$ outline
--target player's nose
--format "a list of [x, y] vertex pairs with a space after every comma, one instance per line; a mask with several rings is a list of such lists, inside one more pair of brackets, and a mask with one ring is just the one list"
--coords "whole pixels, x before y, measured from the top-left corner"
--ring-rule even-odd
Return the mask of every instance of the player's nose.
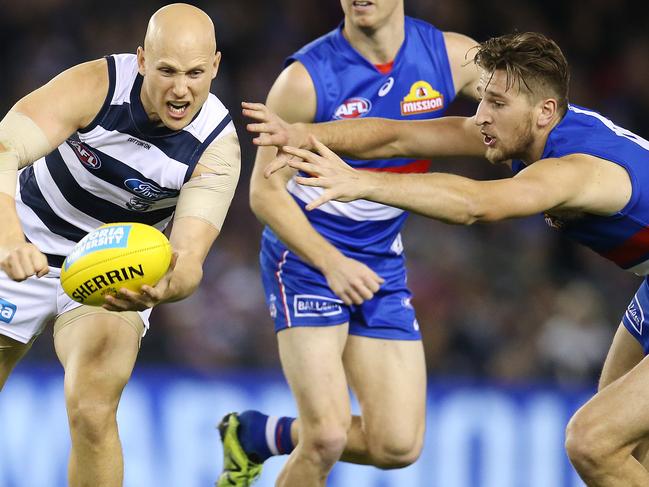
[[491, 122], [491, 117], [483, 99], [478, 105], [475, 117], [475, 121], [476, 125], [480, 126]]
[[186, 77], [181, 75], [175, 77], [174, 81], [173, 90], [173, 94], [177, 97], [181, 98], [187, 93], [188, 87]]

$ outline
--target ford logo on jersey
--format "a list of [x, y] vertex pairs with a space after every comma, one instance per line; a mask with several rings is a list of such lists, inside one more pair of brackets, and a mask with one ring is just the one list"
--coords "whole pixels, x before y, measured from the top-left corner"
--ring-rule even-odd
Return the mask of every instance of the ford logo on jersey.
[[15, 305], [1, 298], [0, 299], [0, 321], [7, 323], [10, 323], [14, 316], [17, 308]]
[[371, 109], [372, 105], [368, 99], [359, 97], [351, 98], [344, 101], [335, 111], [334, 118], [339, 119], [344, 119], [361, 117], [368, 113]]
[[82, 164], [87, 168], [95, 170], [101, 168], [101, 161], [93, 151], [89, 147], [82, 143], [74, 140], [68, 140], [67, 142], [69, 146], [73, 149], [77, 157]]
[[124, 181], [124, 185], [133, 193], [137, 194], [140, 197], [149, 200], [157, 201], [165, 198], [176, 197], [180, 191], [164, 189], [154, 183], [147, 182], [132, 178]]

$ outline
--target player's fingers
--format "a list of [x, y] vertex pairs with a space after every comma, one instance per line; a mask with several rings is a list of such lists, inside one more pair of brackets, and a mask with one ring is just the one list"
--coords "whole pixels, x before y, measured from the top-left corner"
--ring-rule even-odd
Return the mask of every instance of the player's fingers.
[[17, 256], [13, 255], [8, 259], [6, 260], [3, 266], [3, 269], [6, 273], [12, 280], [19, 282], [25, 280], [29, 276], [26, 272], [22, 265], [21, 260]]
[[320, 169], [315, 165], [313, 163], [304, 161], [296, 158], [294, 158], [287, 163], [292, 168], [309, 174], [315, 176], [320, 176], [322, 173]]
[[287, 166], [287, 165], [286, 161], [277, 160], [277, 159], [268, 164], [264, 171], [264, 176], [265, 178], [269, 178], [271, 176], [276, 172], [282, 169]]
[[264, 122], [265, 123], [250, 123], [246, 125], [246, 129], [250, 132], [257, 133], [277, 133], [277, 127], [272, 124]]
[[267, 107], [263, 104], [258, 103], [254, 103], [242, 102], [242, 115], [258, 120], [263, 120], [268, 118], [268, 111]]
[[363, 303], [364, 299], [358, 291], [352, 288], [349, 288], [346, 293], [349, 297], [351, 300], [353, 304], [359, 305]]
[[265, 133], [260, 133], [258, 136], [252, 139], [253, 144], [259, 146], [279, 146], [285, 143], [286, 139], [281, 135]]
[[324, 178], [314, 177], [310, 177], [296, 176], [294, 181], [300, 184], [305, 186], [318, 187], [326, 187], [326, 181]]
[[306, 161], [316, 164], [320, 162], [322, 158], [317, 154], [311, 151], [290, 146], [283, 146], [282, 149], [285, 153], [291, 154]]
[[382, 284], [373, 278], [369, 278], [371, 279], [365, 279], [364, 284], [365, 282], [365, 286], [373, 293], [377, 293], [380, 288], [380, 284]]
[[38, 278], [45, 276], [49, 272], [49, 268], [48, 264], [47, 259], [43, 253], [37, 252], [33, 257], [34, 269], [35, 267], [36, 275]]
[[273, 174], [278, 171], [290, 165], [291, 160], [293, 160], [294, 156], [287, 154], [283, 153], [279, 153], [276, 158], [272, 160], [264, 170], [264, 175], [267, 179]]
[[242, 115], [248, 118], [259, 121], [267, 121], [266, 114], [257, 110], [243, 109], [242, 111]]
[[263, 111], [267, 110], [267, 107], [262, 103], [252, 102], [242, 101], [241, 104], [242, 108], [252, 110], [259, 111]]
[[124, 300], [111, 295], [106, 295], [104, 299], [104, 303], [102, 307], [110, 311], [125, 311], [129, 309], [128, 307], [131, 303], [128, 303]]
[[314, 135], [310, 135], [310, 140], [311, 146], [315, 148], [316, 152], [320, 154], [321, 156], [329, 158], [331, 157], [338, 158], [337, 154], [335, 153], [326, 146], [319, 141]]
[[364, 300], [362, 301], [370, 300], [374, 296], [374, 292], [367, 286], [366, 286], [364, 282], [354, 285], [354, 288], [359, 296]]
[[352, 298], [346, 293], [348, 292], [340, 291], [334, 293], [342, 300], [345, 305], [349, 306], [353, 304]]
[[311, 211], [332, 200], [333, 198], [333, 193], [332, 193], [325, 191], [320, 197], [314, 200], [305, 206], [307, 211]]

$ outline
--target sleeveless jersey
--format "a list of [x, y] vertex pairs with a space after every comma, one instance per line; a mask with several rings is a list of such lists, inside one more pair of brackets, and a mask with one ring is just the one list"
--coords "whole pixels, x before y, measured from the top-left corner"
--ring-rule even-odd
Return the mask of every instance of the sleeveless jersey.
[[[395, 58], [390, 73], [383, 74], [352, 47], [342, 34], [342, 26], [312, 42], [287, 59], [287, 65], [297, 60], [305, 66], [313, 81], [317, 97], [317, 108], [315, 122], [321, 122], [358, 117], [377, 117], [412, 120], [442, 117], [448, 105], [456, 96], [442, 31], [422, 21], [405, 17], [405, 39]], [[399, 233], [407, 215], [403, 210], [368, 201], [361, 200], [349, 203], [330, 202], [306, 214], [313, 227], [339, 249], [361, 254], [390, 255], [400, 254], [402, 250]], [[367, 160], [347, 160], [353, 167], [371, 170], [403, 172], [427, 172], [430, 162], [410, 159]], [[322, 189], [301, 186], [290, 180], [287, 188], [302, 208], [321, 194]]]
[[[571, 104], [562, 121], [551, 131], [545, 146], [542, 158], [559, 157], [579, 153], [595, 156], [620, 165], [628, 172], [632, 186], [632, 195], [626, 206], [619, 212], [610, 216], [600, 216], [589, 214], [579, 218], [564, 220], [553, 217], [546, 218], [549, 224], [565, 233], [568, 237], [581, 243], [623, 268], [640, 275], [649, 274], [649, 142], [627, 130], [618, 126], [600, 114]], [[513, 161], [512, 168], [516, 173], [524, 168], [522, 161]]]
[[109, 90], [102, 108], [90, 125], [79, 131], [50, 154], [20, 171], [16, 197], [17, 208], [26, 238], [47, 255], [50, 266], [59, 267], [73, 246], [91, 230], [105, 223], [124, 221], [145, 223], [163, 230], [172, 218], [180, 188], [189, 179], [200, 156], [213, 141], [235, 130], [228, 111], [212, 93], [189, 125], [178, 132], [152, 123], [146, 114], [140, 98], [143, 77], [138, 73], [136, 56], [131, 54], [106, 56], [109, 76]]

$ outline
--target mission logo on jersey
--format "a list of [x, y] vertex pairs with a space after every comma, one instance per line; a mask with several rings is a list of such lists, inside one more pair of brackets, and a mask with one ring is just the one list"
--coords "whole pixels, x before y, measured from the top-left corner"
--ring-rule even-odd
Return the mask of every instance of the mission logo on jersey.
[[360, 97], [346, 99], [342, 104], [339, 105], [334, 114], [334, 119], [345, 119], [361, 117], [368, 113], [371, 109], [372, 105], [368, 99]]
[[414, 83], [411, 87], [409, 92], [401, 102], [401, 115], [404, 116], [441, 110], [444, 106], [444, 98], [441, 93], [433, 89], [431, 85], [425, 81], [421, 80]]

